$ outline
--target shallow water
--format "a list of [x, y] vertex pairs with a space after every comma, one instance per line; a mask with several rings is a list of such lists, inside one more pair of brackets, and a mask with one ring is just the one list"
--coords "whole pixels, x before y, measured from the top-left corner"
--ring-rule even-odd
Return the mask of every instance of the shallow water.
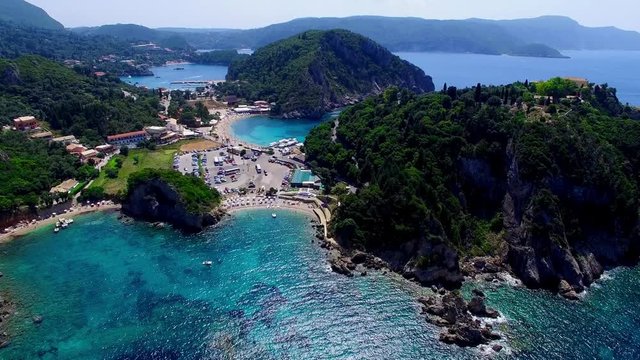
[[[1, 359], [216, 359], [233, 357], [239, 359], [471, 359], [479, 357], [478, 351], [444, 345], [436, 341], [438, 330], [424, 321], [415, 300], [424, 290], [398, 277], [373, 273], [366, 277], [345, 278], [328, 270], [323, 251], [313, 241], [313, 231], [306, 216], [281, 210], [277, 219], [272, 219], [270, 210], [251, 210], [237, 213], [218, 227], [196, 236], [186, 237], [170, 229], [154, 229], [145, 224], [122, 225], [113, 214], [95, 214], [79, 217], [70, 228], [54, 235], [49, 227], [0, 247], [0, 269], [5, 275], [0, 281], [0, 287], [18, 301], [19, 314], [10, 321], [13, 345], [0, 351]], [[640, 357], [640, 269], [624, 269], [613, 272], [610, 279], [596, 286], [581, 303], [571, 303], [544, 292], [508, 287], [492, 288], [483, 284], [490, 303], [504, 313], [509, 323], [495, 325], [508, 336], [511, 354], [502, 357], [532, 359], [636, 359]], [[38, 313], [45, 318], [42, 324], [34, 325], [30, 319]], [[215, 264], [209, 269], [200, 264], [211, 259]], [[464, 288], [467, 294], [475, 284], [469, 284]]]

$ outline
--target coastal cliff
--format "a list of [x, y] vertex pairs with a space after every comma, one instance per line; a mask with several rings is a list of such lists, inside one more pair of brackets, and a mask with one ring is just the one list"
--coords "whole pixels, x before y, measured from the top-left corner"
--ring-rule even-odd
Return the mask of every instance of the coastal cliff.
[[341, 195], [330, 227], [336, 239], [347, 249], [363, 250], [380, 257], [393, 270], [426, 285], [460, 287], [463, 275], [509, 271], [529, 287], [547, 289], [574, 300], [608, 268], [637, 263], [640, 252], [639, 187], [640, 162], [636, 159], [640, 145], [640, 123], [634, 120], [640, 116], [637, 110], [619, 105], [614, 90], [601, 85], [580, 89], [581, 99], [560, 99], [563, 90], [568, 96], [578, 91], [570, 82], [554, 79], [549, 83], [562, 84], [549, 97], [536, 103], [531, 93], [545, 94], [545, 84], [518, 83], [500, 87], [482, 87], [460, 90], [450, 88], [438, 94], [418, 96], [406, 91], [393, 89], [344, 111], [335, 130], [335, 124], [321, 124], [306, 138], [307, 159], [330, 190], [340, 181], [349, 182], [359, 190], [355, 193]]
[[396, 86], [409, 89], [417, 93], [429, 92], [434, 90], [432, 79], [419, 68], [401, 59], [370, 39], [345, 30], [332, 30], [330, 31], [309, 31], [259, 49], [251, 56], [243, 60], [234, 62], [230, 66], [226, 84], [221, 85], [222, 92], [233, 92], [249, 100], [266, 99], [277, 104], [272, 110], [279, 115], [291, 118], [320, 118], [328, 111], [364, 100], [368, 96], [380, 93], [390, 86]]
[[217, 208], [221, 197], [216, 191], [209, 188], [199, 179], [182, 175], [174, 171], [151, 170], [145, 170], [130, 176], [127, 195], [122, 207], [123, 213], [134, 218], [152, 222], [165, 222], [188, 233], [194, 233], [202, 231], [207, 227], [216, 224], [224, 214]]

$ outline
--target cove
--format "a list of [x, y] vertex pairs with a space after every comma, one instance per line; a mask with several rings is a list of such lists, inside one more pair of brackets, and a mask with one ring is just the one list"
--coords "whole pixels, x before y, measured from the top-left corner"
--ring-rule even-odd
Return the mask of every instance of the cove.
[[[174, 90], [194, 89], [197, 86], [192, 86], [181, 84], [170, 84], [174, 81], [195, 80], [225, 80], [229, 68], [225, 66], [220, 66], [193, 64], [182, 64], [156, 67], [149, 68], [155, 76], [125, 77], [121, 77], [121, 80], [132, 85], [143, 86], [151, 89], [164, 88]], [[182, 68], [185, 70], [174, 70], [177, 68]]]
[[300, 142], [304, 142], [306, 137], [313, 128], [322, 122], [332, 119], [339, 115], [340, 111], [328, 113], [320, 120], [300, 119], [287, 119], [275, 117], [261, 116], [252, 116], [235, 121], [231, 126], [231, 131], [236, 138], [243, 142], [254, 144], [261, 146], [267, 146], [271, 143], [286, 138], [296, 138]]
[[[1, 359], [216, 359], [232, 357], [242, 359], [475, 359], [479, 351], [441, 344], [437, 339], [439, 330], [426, 323], [415, 300], [427, 291], [399, 277], [372, 272], [366, 277], [345, 278], [328, 270], [324, 252], [314, 241], [308, 216], [280, 210], [277, 219], [270, 218], [271, 210], [248, 210], [235, 214], [218, 226], [196, 236], [186, 237], [170, 229], [156, 229], [144, 223], [122, 224], [115, 214], [93, 214], [78, 218], [70, 228], [54, 235], [50, 227], [0, 246], [0, 269], [5, 275], [0, 281], [0, 289], [17, 302], [19, 313], [8, 321], [13, 343], [0, 351]], [[488, 304], [504, 314], [509, 322], [494, 325], [510, 340], [501, 358], [528, 359], [636, 359], [640, 357], [640, 268], [620, 269], [611, 272], [591, 289], [582, 302], [572, 303], [546, 292], [501, 285], [466, 283], [463, 293], [480, 286], [487, 295]], [[44, 320], [38, 326], [30, 319], [35, 315], [42, 315]], [[211, 269], [201, 266], [202, 260], [213, 260]]]

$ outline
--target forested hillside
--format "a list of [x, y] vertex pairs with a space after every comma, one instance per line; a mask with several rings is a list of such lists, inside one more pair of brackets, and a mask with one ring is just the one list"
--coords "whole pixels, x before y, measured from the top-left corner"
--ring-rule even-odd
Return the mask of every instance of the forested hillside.
[[497, 255], [529, 286], [557, 289], [562, 279], [578, 292], [599, 277], [604, 267], [623, 264], [637, 257], [640, 243], [638, 229], [640, 157], [640, 124], [638, 110], [619, 105], [614, 90], [605, 85], [580, 88], [569, 80], [553, 79], [539, 84], [518, 83], [501, 87], [483, 87], [461, 90], [450, 88], [440, 93], [420, 96], [394, 88], [349, 109], [340, 115], [336, 141], [332, 141], [332, 123], [325, 123], [312, 131], [305, 143], [307, 158], [329, 188], [342, 179], [359, 187], [358, 194], [343, 196], [332, 223], [335, 234], [346, 246], [366, 249], [384, 256], [399, 271], [425, 282], [457, 283], [460, 279], [457, 257], [469, 255]]
[[62, 24], [52, 18], [43, 10], [23, 0], [2, 0], [0, 3], [0, 21], [10, 22], [14, 25], [26, 26], [35, 28], [54, 29], [60, 30], [64, 28]]
[[78, 137], [87, 145], [103, 143], [106, 136], [111, 134], [141, 129], [145, 125], [159, 124], [157, 114], [159, 107], [158, 97], [146, 91], [129, 86], [109, 77], [98, 78], [91, 76], [87, 68], [87, 74], [82, 74], [49, 60], [36, 56], [24, 56], [13, 61], [0, 59], [0, 124], [10, 124], [13, 118], [30, 114], [47, 122], [50, 128], [63, 134], [72, 134]]
[[330, 110], [364, 98], [369, 95], [379, 93], [389, 86], [399, 86], [418, 92], [432, 91], [434, 87], [431, 78], [425, 75], [421, 69], [401, 59], [368, 38], [343, 30], [309, 31], [262, 48], [245, 60], [233, 62], [230, 67], [226, 83], [221, 85], [221, 91], [231, 94], [239, 95], [250, 100], [266, 99], [278, 103], [274, 111], [285, 116], [298, 117], [319, 118]]

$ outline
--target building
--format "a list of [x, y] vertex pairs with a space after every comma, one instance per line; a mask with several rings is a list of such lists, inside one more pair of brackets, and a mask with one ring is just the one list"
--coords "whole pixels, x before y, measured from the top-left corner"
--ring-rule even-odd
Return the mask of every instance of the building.
[[291, 181], [291, 186], [301, 188], [314, 188], [319, 189], [321, 186], [321, 181], [318, 177], [313, 174], [311, 170], [305, 170], [295, 169]]
[[95, 148], [98, 152], [104, 154], [108, 154], [116, 151], [116, 148], [112, 145], [100, 145]]
[[68, 135], [70, 136], [65, 136], [53, 138], [52, 141], [56, 143], [61, 143], [65, 145], [73, 144], [78, 143], [77, 139], [72, 135]]
[[31, 130], [35, 129], [39, 126], [38, 125], [36, 118], [33, 116], [26, 116], [22, 117], [19, 117], [13, 120], [15, 128], [20, 131]]
[[53, 134], [51, 132], [47, 131], [43, 131], [41, 132], [35, 133], [30, 135], [29, 137], [32, 139], [43, 140], [50, 140], [53, 138]]
[[144, 132], [145, 130], [152, 138], [156, 139], [161, 137], [167, 133], [167, 128], [163, 126], [150, 126], [144, 128]]
[[227, 106], [232, 107], [236, 106], [239, 102], [239, 101], [238, 97], [234, 95], [229, 95], [231, 96], [226, 96], [224, 100], [227, 104]]
[[67, 193], [79, 185], [78, 181], [74, 179], [69, 179], [54, 187], [50, 189], [50, 193]]
[[66, 150], [68, 153], [73, 154], [79, 155], [88, 149], [79, 144], [77, 144], [73, 143], [66, 146]]
[[89, 149], [91, 150], [87, 150], [81, 153], [81, 158], [82, 162], [86, 162], [85, 163], [92, 159], [97, 158], [99, 154], [99, 152], [94, 149]]
[[180, 136], [176, 133], [172, 132], [167, 132], [159, 138], [158, 141], [159, 144], [168, 144], [173, 143], [179, 140]]
[[138, 131], [132, 132], [113, 135], [107, 137], [107, 142], [112, 145], [120, 146], [127, 145], [136, 145], [143, 141], [147, 140], [147, 132], [143, 130], [144, 131]]

